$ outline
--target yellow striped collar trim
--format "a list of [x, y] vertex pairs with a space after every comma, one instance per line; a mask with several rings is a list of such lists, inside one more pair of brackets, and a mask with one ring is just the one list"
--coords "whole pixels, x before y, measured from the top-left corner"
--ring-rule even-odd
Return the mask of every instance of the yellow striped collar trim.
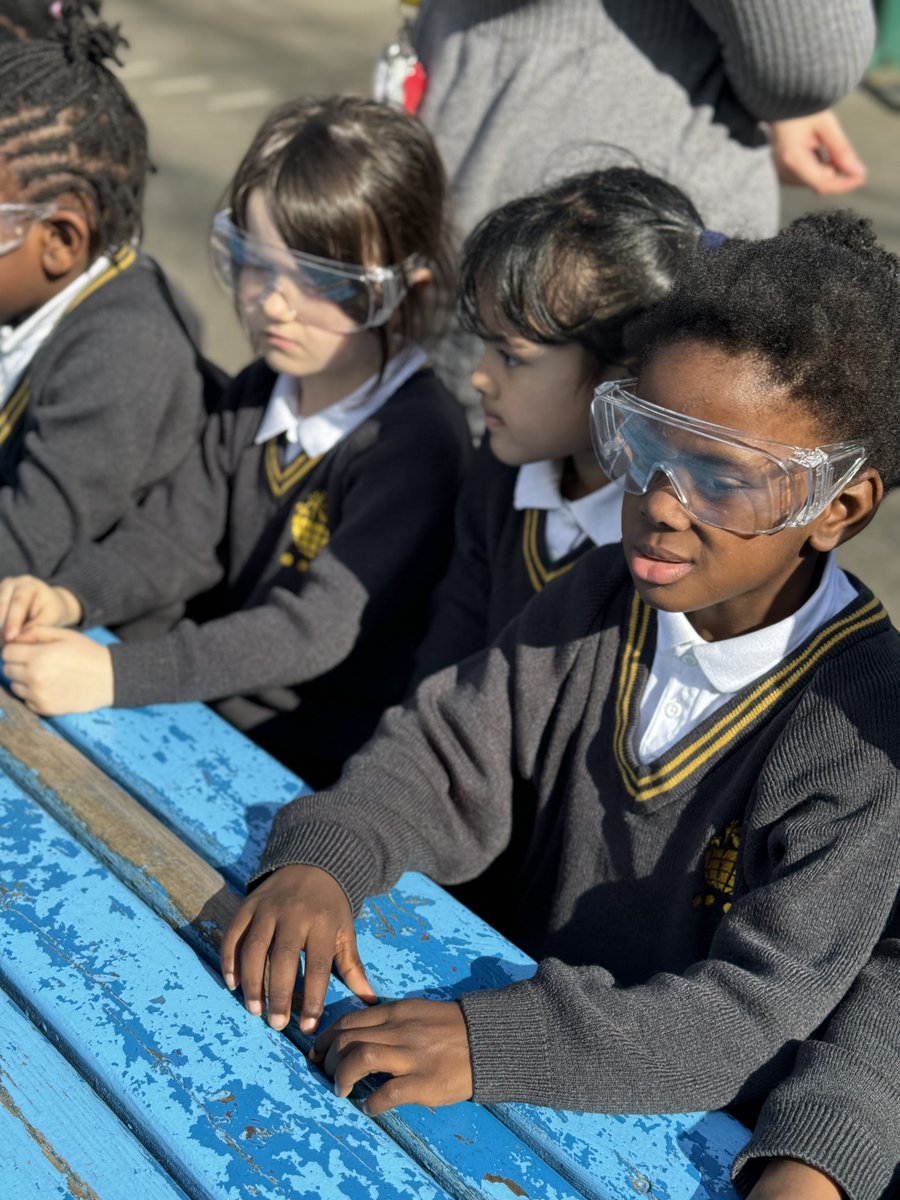
[[8, 439], [27, 408], [30, 397], [30, 385], [28, 376], [26, 375], [0, 411], [0, 445], [4, 444]]
[[121, 247], [114, 255], [108, 268], [92, 281], [90, 285], [80, 292], [66, 309], [63, 315], [65, 316], [101, 287], [112, 279], [131, 267], [137, 259], [137, 251], [130, 244]]
[[[574, 564], [575, 559], [570, 555], [565, 556], [569, 560], [556, 568], [547, 568], [541, 557], [539, 547], [539, 535], [542, 510], [534, 509], [526, 509], [524, 515], [522, 550], [527, 571], [534, 590], [539, 593], [547, 583], [567, 572]], [[583, 550], [587, 546], [578, 546], [577, 551]]]
[[888, 620], [886, 611], [874, 596], [827, 624], [800, 650], [787, 659], [779, 668], [765, 677], [742, 699], [728, 705], [720, 718], [693, 738], [685, 747], [651, 771], [635, 770], [626, 753], [626, 739], [632, 716], [635, 683], [652, 611], [635, 592], [632, 603], [618, 681], [614, 733], [614, 754], [626, 789], [634, 800], [644, 802], [673, 789], [697, 772], [712, 758], [764, 716], [775, 704], [784, 699], [833, 648], [861, 630]]
[[[104, 271], [69, 304], [59, 318], [61, 320], [91, 294], [106, 283], [133, 265], [137, 257], [137, 251], [132, 246], [123, 246], [114, 256], [108, 268]], [[27, 408], [30, 397], [30, 388], [28, 368], [26, 374], [0, 412], [0, 445], [6, 442]]]
[[271, 438], [265, 443], [264, 460], [267, 480], [273, 496], [280, 498], [289, 492], [320, 462], [324, 455], [319, 455], [311, 458], [303, 452], [282, 468], [278, 457], [277, 438]]

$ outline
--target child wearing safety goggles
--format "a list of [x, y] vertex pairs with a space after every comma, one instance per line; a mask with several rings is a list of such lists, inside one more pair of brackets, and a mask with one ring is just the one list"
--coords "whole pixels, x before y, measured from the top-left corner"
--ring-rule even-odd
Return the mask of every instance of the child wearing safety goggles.
[[592, 421], [603, 472], [624, 482], [622, 544], [595, 549], [529, 603], [487, 650], [424, 681], [410, 705], [387, 712], [373, 742], [347, 766], [337, 787], [280, 810], [253, 887], [223, 941], [224, 978], [278, 1029], [288, 1022], [299, 953], [306, 952], [299, 1026], [317, 1029], [331, 960], [359, 996], [375, 1001], [356, 948], [352, 918], [368, 895], [384, 892], [409, 868], [452, 884], [478, 874], [510, 845], [516, 847], [516, 941], [541, 961], [535, 977], [493, 990], [460, 993], [453, 1002], [399, 1000], [348, 1013], [319, 1035], [311, 1052], [343, 1096], [370, 1071], [391, 1075], [367, 1099], [370, 1114], [399, 1104], [516, 1101], [600, 1111], [684, 1111], [757, 1101], [787, 1072], [795, 1049], [838, 1005], [882, 934], [898, 892], [900, 813], [900, 641], [878, 599], [834, 563], [834, 550], [869, 524], [886, 488], [900, 481], [900, 410], [896, 403], [896, 364], [900, 343], [900, 263], [878, 246], [865, 222], [839, 215], [805, 218], [772, 239], [698, 249], [635, 334], [637, 378], [598, 387]]
[[691, 202], [675, 186], [637, 169], [618, 167], [571, 176], [536, 194], [512, 201], [488, 215], [465, 241], [458, 289], [460, 318], [466, 330], [483, 340], [483, 354], [471, 378], [485, 412], [485, 438], [464, 483], [457, 508], [455, 549], [447, 575], [437, 594], [429, 630], [418, 657], [417, 672], [421, 678], [486, 646], [535, 593], [567, 571], [592, 546], [620, 540], [621, 485], [610, 485], [592, 449], [589, 416], [595, 385], [631, 373], [624, 337], [628, 323], [667, 293], [679, 260], [698, 243], [704, 224]]
[[[451, 291], [443, 170], [428, 132], [412, 117], [372, 101], [347, 98], [304, 98], [277, 108], [264, 121], [229, 187], [229, 207], [212, 222], [212, 258], [260, 357], [236, 378], [175, 480], [147, 497], [134, 521], [59, 574], [53, 588], [30, 582], [0, 593], [0, 615], [8, 628], [4, 664], [16, 692], [37, 711], [54, 713], [182, 700], [217, 700], [219, 711], [316, 786], [333, 781], [346, 757], [368, 740], [383, 709], [403, 697], [424, 623], [426, 601], [447, 563], [458, 482], [472, 448], [462, 410], [429, 368], [423, 343], [433, 336]], [[146, 606], [155, 594], [186, 596], [217, 585], [166, 638], [102, 647], [80, 634], [54, 628], [72, 607], [85, 622], [106, 623]], [[209, 546], [219, 546], [218, 575], [206, 574]], [[40, 623], [20, 634], [25, 619]]]
[[[175, 312], [162, 274], [138, 249], [144, 184], [149, 165], [145, 124], [110, 66], [124, 42], [115, 30], [92, 17], [98, 5], [71, 2], [52, 17], [48, 6], [10, 6], [0, 31], [0, 399], [0, 577], [29, 572], [50, 576], [70, 553], [105, 536], [136, 507], [144, 493], [171, 474], [199, 436], [203, 418], [203, 381], [194, 348]], [[179, 613], [152, 613], [147, 606], [144, 629], [167, 630]]]

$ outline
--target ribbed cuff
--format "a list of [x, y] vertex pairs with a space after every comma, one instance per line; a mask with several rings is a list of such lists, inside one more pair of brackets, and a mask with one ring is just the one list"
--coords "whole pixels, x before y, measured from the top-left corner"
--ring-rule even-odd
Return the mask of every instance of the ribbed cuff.
[[85, 629], [100, 625], [118, 624], [129, 616], [123, 617], [113, 611], [111, 615], [105, 596], [105, 585], [108, 581], [106, 571], [92, 571], [82, 566], [76, 569], [64, 569], [53, 575], [52, 583], [66, 588], [76, 596], [82, 607], [83, 616], [80, 627]]
[[802, 1162], [825, 1173], [846, 1193], [848, 1200], [880, 1200], [890, 1183], [896, 1164], [889, 1161], [880, 1145], [866, 1126], [844, 1113], [836, 1113], [833, 1105], [810, 1100], [790, 1102], [775, 1093], [768, 1099], [753, 1137], [736, 1158], [732, 1170], [735, 1187], [744, 1196], [751, 1190], [769, 1159], [788, 1158]]
[[264, 876], [285, 865], [308, 865], [323, 869], [335, 879], [347, 895], [353, 914], [358, 915], [366, 896], [378, 892], [371, 852], [365, 843], [340, 826], [319, 821], [305, 821], [296, 807], [310, 802], [302, 797], [288, 805], [289, 820], [279, 820], [288, 810], [280, 810], [258, 869], [249, 882], [251, 887]]
[[473, 1075], [473, 1099], [479, 1103], [514, 1102], [553, 1105], [559, 1102], [559, 1083], [555, 1081], [547, 1049], [550, 1040], [546, 1034], [538, 993], [531, 980], [500, 988], [465, 994], [458, 998], [467, 1026]]

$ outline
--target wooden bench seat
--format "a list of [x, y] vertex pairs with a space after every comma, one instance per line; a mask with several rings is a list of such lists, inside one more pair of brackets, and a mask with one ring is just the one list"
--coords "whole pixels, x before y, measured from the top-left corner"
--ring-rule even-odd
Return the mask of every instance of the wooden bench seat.
[[185, 1194], [100, 1098], [79, 1073], [5, 994], [0, 993], [0, 1143], [3, 1147], [3, 1175], [10, 1194], [20, 1197], [103, 1197], [126, 1196], [141, 1200], [186, 1200]]
[[[54, 720], [53, 726], [164, 821], [240, 890], [261, 852], [275, 809], [303, 789], [300, 781], [199, 704], [110, 711]], [[722, 1113], [631, 1117], [569, 1113], [523, 1105], [497, 1105], [492, 1114], [583, 1195], [600, 1199], [650, 1191], [673, 1198], [733, 1197], [728, 1168], [747, 1131]], [[366, 905], [359, 923], [360, 950], [374, 985], [383, 998], [414, 994], [446, 997], [477, 986], [493, 986], [532, 973], [535, 964], [426, 878], [408, 873], [387, 897], [372, 898]], [[423, 1140], [441, 1156], [446, 1145], [459, 1139], [455, 1109], [473, 1109], [476, 1125], [492, 1115], [478, 1106], [464, 1105], [431, 1113], [407, 1107], [385, 1117], [385, 1126], [404, 1145]], [[329, 1020], [351, 1002], [336, 981], [329, 995]], [[496, 1136], [496, 1122], [472, 1142], [488, 1149]], [[501, 1174], [477, 1162], [468, 1182]]]

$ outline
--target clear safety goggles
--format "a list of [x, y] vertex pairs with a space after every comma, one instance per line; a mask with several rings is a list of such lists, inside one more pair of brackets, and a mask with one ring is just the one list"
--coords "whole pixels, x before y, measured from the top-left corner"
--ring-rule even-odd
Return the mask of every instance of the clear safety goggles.
[[348, 333], [379, 326], [386, 323], [408, 293], [407, 273], [425, 262], [416, 254], [399, 265], [369, 268], [346, 264], [300, 252], [259, 240], [237, 227], [226, 210], [214, 217], [211, 238], [213, 269], [220, 283], [245, 311], [259, 307], [271, 293], [277, 292], [292, 315], [298, 322], [331, 332]]
[[10, 253], [21, 245], [33, 224], [37, 221], [46, 219], [56, 211], [57, 205], [50, 203], [0, 203], [0, 256]]
[[657, 406], [632, 394], [627, 388], [635, 379], [603, 383], [595, 389], [592, 405], [591, 429], [595, 452], [605, 474], [611, 479], [624, 478], [627, 493], [645, 494], [658, 474], [665, 475], [680, 503], [697, 521], [740, 534], [764, 534], [807, 524], [817, 517], [864, 465], [868, 452], [860, 442], [848, 442], [808, 449], [764, 439]]

